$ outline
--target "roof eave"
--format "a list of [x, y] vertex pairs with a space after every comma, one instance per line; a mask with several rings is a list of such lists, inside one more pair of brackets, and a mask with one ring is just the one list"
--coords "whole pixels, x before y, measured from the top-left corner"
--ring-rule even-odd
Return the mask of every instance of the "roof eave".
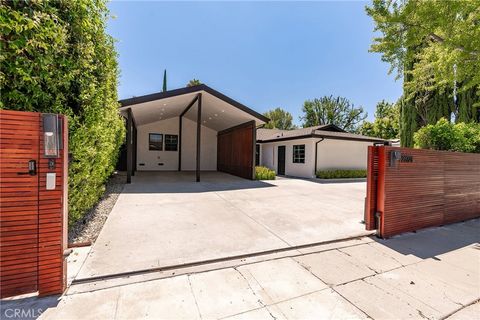
[[386, 141], [382, 139], [372, 138], [360, 137], [356, 138], [350, 137], [335, 137], [326, 135], [316, 134], [310, 134], [306, 135], [297, 136], [289, 137], [282, 137], [271, 139], [261, 140], [257, 140], [258, 143], [280, 142], [282, 141], [295, 140], [309, 138], [320, 138], [338, 140], [360, 141], [369, 142], [384, 142]]
[[176, 89], [163, 92], [160, 92], [142, 96], [119, 100], [120, 105], [119, 108], [123, 108], [129, 106], [148, 102], [172, 97], [202, 91], [204, 91], [229, 104], [245, 112], [266, 123], [270, 121], [270, 119], [259, 113], [251, 109], [237, 101], [211, 88], [204, 84], [199, 85]]

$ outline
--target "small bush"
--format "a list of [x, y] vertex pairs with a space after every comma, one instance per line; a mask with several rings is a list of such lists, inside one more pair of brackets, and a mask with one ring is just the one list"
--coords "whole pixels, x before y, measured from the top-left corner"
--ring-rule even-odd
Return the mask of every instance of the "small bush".
[[260, 166], [256, 166], [255, 169], [255, 179], [258, 180], [275, 180], [276, 174], [275, 176], [275, 171], [272, 170], [266, 167]]
[[357, 169], [359, 170], [345, 170], [339, 169], [337, 170], [321, 170], [316, 173], [317, 178], [326, 179], [330, 179], [349, 178], [365, 178], [367, 174], [367, 170]]
[[480, 153], [480, 124], [476, 123], [460, 123], [454, 124], [442, 117], [436, 124], [423, 127], [414, 134], [415, 147], [424, 149], [428, 149], [475, 153]]

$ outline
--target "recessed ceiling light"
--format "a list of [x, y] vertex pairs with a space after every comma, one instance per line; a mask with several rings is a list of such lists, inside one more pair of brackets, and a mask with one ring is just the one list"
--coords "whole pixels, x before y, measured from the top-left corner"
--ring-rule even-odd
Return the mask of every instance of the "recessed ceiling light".
[[223, 113], [225, 110], [220, 111]]
[[165, 111], [165, 108], [160, 109], [163, 111]]
[[210, 120], [213, 118], [209, 117], [209, 121]]
[[216, 114], [215, 112], [214, 116], [218, 116], [217, 112]]
[[162, 113], [159, 114], [163, 115], [163, 111]]
[[206, 123], [208, 121], [205, 120], [202, 122]]
[[164, 103], [163, 106], [166, 106], [168, 104]]

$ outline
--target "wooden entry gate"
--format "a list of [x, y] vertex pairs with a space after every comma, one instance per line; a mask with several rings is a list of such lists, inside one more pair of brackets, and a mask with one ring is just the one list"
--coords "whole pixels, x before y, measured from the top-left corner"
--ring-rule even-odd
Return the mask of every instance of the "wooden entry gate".
[[68, 139], [67, 120], [64, 116], [27, 112], [0, 110], [0, 273], [0, 294], [1, 298], [22, 294], [36, 292], [40, 295], [63, 293], [66, 285], [66, 262], [64, 256], [66, 245], [67, 215], [67, 191]]
[[368, 146], [367, 193], [365, 207], [365, 222], [367, 230], [377, 230], [379, 236], [385, 238], [405, 232], [457, 222], [473, 218], [480, 217], [480, 154], [452, 152], [382, 146]]

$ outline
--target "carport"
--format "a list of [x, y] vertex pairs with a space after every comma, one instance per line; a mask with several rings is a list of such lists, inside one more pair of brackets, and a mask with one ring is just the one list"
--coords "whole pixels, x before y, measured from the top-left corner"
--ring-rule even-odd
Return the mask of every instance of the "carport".
[[266, 123], [267, 118], [242, 104], [205, 85], [200, 85], [121, 100], [120, 112], [126, 119], [127, 130], [126, 147], [127, 183], [131, 183], [131, 177], [138, 171], [195, 171], [195, 181], [200, 182], [201, 171], [220, 171], [253, 180], [254, 175], [256, 128]]

